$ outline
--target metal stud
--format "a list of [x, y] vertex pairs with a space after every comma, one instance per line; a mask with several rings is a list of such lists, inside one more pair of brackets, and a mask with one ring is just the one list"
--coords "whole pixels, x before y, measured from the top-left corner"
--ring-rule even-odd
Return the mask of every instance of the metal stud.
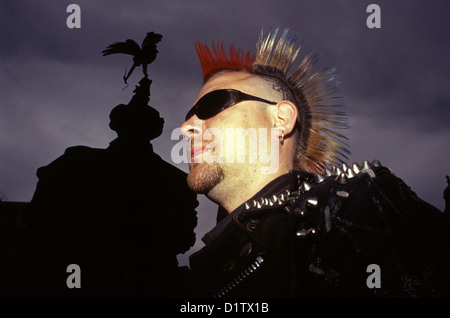
[[372, 161], [372, 165], [376, 167], [380, 167], [381, 166], [381, 162], [378, 160], [376, 159]]
[[301, 185], [299, 189], [300, 191], [304, 193], [305, 192], [309, 191], [311, 188], [311, 184], [310, 184], [306, 181], [304, 181]]
[[316, 173], [314, 177], [314, 182], [317, 183], [321, 183], [325, 178], [324, 176], [318, 173]]
[[250, 254], [253, 248], [253, 246], [251, 242], [249, 242], [244, 245], [243, 246], [240, 251], [240, 256], [242, 257], [246, 256]]
[[248, 210], [250, 209], [250, 206], [247, 201], [245, 204], [245, 209]]
[[274, 202], [270, 199], [268, 199], [268, 204], [269, 206], [273, 206], [274, 204]]
[[371, 164], [366, 160], [364, 162], [363, 160], [362, 167], [361, 171], [362, 170], [369, 169], [371, 168]]
[[280, 205], [282, 203], [284, 203], [285, 199], [285, 195], [284, 194], [280, 194], [281, 195], [278, 197]]
[[306, 200], [306, 203], [308, 207], [313, 207], [313, 208], [317, 206], [318, 204], [318, 199], [316, 198], [310, 198]]
[[300, 230], [296, 232], [296, 236], [300, 238], [306, 237], [307, 233], [307, 230], [305, 229], [301, 229], [303, 230]]
[[300, 238], [302, 238], [306, 237], [310, 235], [316, 234], [316, 230], [313, 228], [307, 230], [305, 229], [303, 229], [296, 232], [296, 236]]
[[258, 209], [262, 208], [262, 204], [261, 206], [260, 202], [257, 202], [256, 208], [257, 206]]
[[278, 200], [278, 197], [275, 195], [274, 196], [273, 194], [272, 199], [275, 204]]
[[352, 165], [352, 170], [357, 174], [359, 174], [361, 170], [361, 168], [358, 163], [354, 162]]
[[253, 203], [253, 207], [257, 207], [257, 202], [258, 201], [254, 200], [251, 202]]
[[347, 183], [348, 179], [346, 175], [342, 172], [341, 174], [336, 177], [335, 181], [342, 185]]
[[253, 232], [256, 228], [259, 222], [258, 220], [253, 219], [251, 220], [247, 223], [246, 227], [248, 231]]
[[342, 171], [339, 167], [335, 167], [334, 175], [339, 176], [342, 172]]
[[354, 169], [349, 168], [348, 170], [347, 168], [346, 175], [349, 179], [350, 179], [355, 177], [356, 175], [356, 173], [352, 170]]
[[326, 168], [323, 173], [323, 175], [325, 178], [333, 175], [332, 171], [330, 169]]

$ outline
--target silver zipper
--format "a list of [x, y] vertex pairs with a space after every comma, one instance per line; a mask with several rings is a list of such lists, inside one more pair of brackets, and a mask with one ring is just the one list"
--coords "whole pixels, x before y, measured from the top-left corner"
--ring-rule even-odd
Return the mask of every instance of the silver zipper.
[[230, 282], [217, 292], [213, 297], [216, 298], [220, 298], [222, 297], [229, 292], [238, 285], [245, 279], [252, 275], [255, 271], [259, 269], [264, 260], [262, 256], [257, 256], [255, 261], [252, 263], [238, 275]]

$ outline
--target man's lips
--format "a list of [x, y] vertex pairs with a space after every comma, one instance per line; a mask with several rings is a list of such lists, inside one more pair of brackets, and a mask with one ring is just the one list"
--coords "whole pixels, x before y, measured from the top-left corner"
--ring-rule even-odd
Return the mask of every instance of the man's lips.
[[205, 147], [199, 146], [195, 146], [191, 148], [191, 159], [192, 159], [197, 156], [203, 153], [204, 149], [205, 149]]
[[[208, 145], [202, 146], [195, 146], [191, 147], [191, 162], [194, 162], [194, 158], [196, 158], [198, 157], [206, 152], [209, 152], [215, 147], [209, 144]], [[200, 162], [204, 160], [204, 158], [201, 160], [197, 162]]]

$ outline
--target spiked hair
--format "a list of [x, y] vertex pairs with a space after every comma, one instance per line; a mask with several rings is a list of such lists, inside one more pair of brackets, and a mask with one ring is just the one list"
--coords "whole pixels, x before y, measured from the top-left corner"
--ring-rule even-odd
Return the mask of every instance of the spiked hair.
[[228, 56], [222, 44], [215, 46], [213, 42], [212, 51], [204, 44], [198, 42], [196, 47], [202, 68], [204, 82], [208, 81], [213, 75], [226, 70], [237, 71], [246, 71], [255, 75], [276, 80], [282, 89], [285, 97], [296, 105], [299, 111], [298, 122], [298, 132], [294, 163], [296, 169], [314, 172], [320, 172], [328, 165], [341, 163], [349, 152], [345, 143], [346, 137], [339, 133], [338, 129], [347, 128], [347, 119], [345, 113], [338, 110], [341, 105], [335, 95], [337, 91], [335, 69], [326, 68], [313, 74], [313, 69], [319, 60], [317, 55], [312, 53], [304, 57], [297, 68], [290, 74], [288, 74], [300, 51], [300, 47], [295, 46], [297, 36], [286, 29], [277, 41], [278, 28], [266, 35], [262, 31], [258, 42], [255, 56], [237, 49], [232, 44]]

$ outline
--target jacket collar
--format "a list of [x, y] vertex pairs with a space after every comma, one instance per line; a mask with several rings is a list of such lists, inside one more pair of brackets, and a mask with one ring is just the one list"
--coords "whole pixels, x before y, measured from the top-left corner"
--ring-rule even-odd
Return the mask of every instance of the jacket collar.
[[[210, 231], [203, 236], [202, 240], [206, 245], [210, 245], [211, 242], [219, 238], [225, 230], [233, 222], [233, 218], [244, 212], [251, 213], [253, 208], [257, 209], [266, 206], [270, 206], [269, 200], [276, 197], [278, 201], [280, 197], [287, 197], [294, 189], [298, 188], [298, 182], [300, 178], [299, 176], [306, 176], [306, 173], [292, 170], [288, 173], [280, 176], [270, 182], [251, 198], [242, 204], [229, 214], [223, 214], [227, 212], [221, 207], [219, 207], [219, 215], [225, 215], [225, 217], [219, 219], [217, 225]], [[277, 203], [277, 206], [282, 205]]]

